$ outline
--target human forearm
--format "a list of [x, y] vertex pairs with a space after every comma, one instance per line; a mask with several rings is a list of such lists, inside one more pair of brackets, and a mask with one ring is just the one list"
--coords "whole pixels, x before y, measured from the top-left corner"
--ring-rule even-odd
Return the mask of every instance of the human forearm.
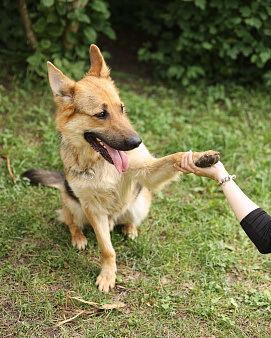
[[[252, 211], [259, 207], [248, 198], [236, 184], [232, 180], [228, 180], [223, 184], [221, 186], [223, 191], [229, 203], [239, 222], [248, 214]], [[182, 162], [182, 167], [176, 166], [179, 170], [186, 174], [193, 173], [198, 176], [205, 176], [216, 181], [218, 184], [222, 180], [229, 177], [229, 175], [227, 171], [221, 162], [218, 163], [208, 168], [200, 168], [196, 167], [192, 160], [192, 155], [191, 151], [183, 155]]]
[[224, 185], [221, 185], [224, 194], [239, 222], [247, 215], [252, 211], [258, 208], [259, 208], [259, 206], [249, 199], [235, 183], [233, 180], [229, 180], [231, 181], [227, 181]]
[[264, 254], [271, 252], [271, 216], [261, 209], [243, 193], [241, 189], [234, 182], [221, 162], [219, 162], [209, 168], [202, 169], [195, 166], [192, 160], [191, 152], [187, 152], [183, 157], [182, 167], [176, 166], [177, 169], [186, 174], [193, 173], [198, 176], [204, 176], [214, 180], [220, 185], [226, 198], [242, 227], [248, 236], [252, 241], [260, 252]]

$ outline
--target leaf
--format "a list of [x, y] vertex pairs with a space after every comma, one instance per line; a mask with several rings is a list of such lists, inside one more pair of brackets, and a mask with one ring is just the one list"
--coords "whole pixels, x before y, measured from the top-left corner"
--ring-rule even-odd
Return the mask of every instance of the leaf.
[[247, 6], [243, 6], [242, 8], [241, 6], [239, 10], [243, 17], [248, 17], [251, 13], [251, 9]]
[[261, 61], [265, 64], [271, 57], [271, 53], [266, 51], [261, 53], [260, 52], [260, 57]]
[[184, 68], [182, 66], [176, 65], [172, 65], [168, 68], [167, 73], [168, 78], [170, 78], [177, 77], [175, 78], [180, 79], [184, 72]]
[[78, 40], [78, 34], [76, 32], [68, 31], [67, 31], [66, 35], [68, 42], [70, 42], [72, 44], [76, 44]]
[[210, 35], [211, 34], [216, 34], [217, 32], [217, 31], [216, 27], [212, 26], [209, 28]]
[[99, 0], [95, 0], [91, 2], [91, 5], [92, 9], [98, 12], [104, 13], [107, 12], [107, 7], [105, 3], [105, 2]]
[[205, 72], [203, 68], [199, 66], [189, 66], [187, 69], [187, 77], [193, 79], [191, 78], [196, 78], [200, 76], [200, 75], [203, 76], [205, 75]]
[[268, 15], [264, 12], [260, 12], [259, 14], [262, 20], [264, 21], [268, 19]]
[[252, 18], [245, 19], [245, 23], [250, 26], [254, 27], [258, 29], [262, 26], [262, 23], [260, 19], [254, 17]]
[[53, 36], [54, 37], [59, 37], [61, 36], [63, 31], [63, 27], [59, 25], [52, 25], [48, 27], [48, 30], [49, 34]]
[[199, 7], [200, 9], [205, 10], [206, 6], [206, 0], [195, 0], [195, 6]]
[[42, 39], [40, 43], [41, 47], [43, 50], [46, 49], [50, 48], [51, 44], [51, 41], [47, 39]]
[[40, 52], [36, 52], [36, 53], [32, 55], [27, 58], [27, 61], [30, 65], [35, 66], [39, 65], [42, 61], [42, 54]]
[[83, 13], [81, 13], [77, 16], [78, 20], [78, 21], [83, 22], [89, 24], [91, 21], [87, 14]]
[[32, 25], [32, 26], [34, 30], [34, 31], [39, 33], [44, 32], [46, 26], [46, 22], [45, 18], [39, 18], [36, 23]]
[[115, 32], [110, 26], [106, 26], [108, 27], [105, 27], [104, 31], [103, 31], [106, 36], [107, 36], [112, 40], [116, 40], [117, 37]]
[[264, 34], [268, 36], [271, 36], [271, 29], [267, 28], [265, 29], [264, 30]]
[[213, 47], [213, 45], [211, 43], [207, 42], [203, 42], [202, 45], [203, 48], [207, 50], [211, 50]]
[[76, 14], [74, 13], [76, 12], [69, 12], [67, 16], [68, 19], [72, 20], [76, 20], [77, 18]]
[[258, 59], [258, 55], [257, 54], [253, 54], [250, 59], [250, 60], [252, 63], [256, 63]]
[[238, 55], [240, 51], [241, 50], [237, 47], [239, 46], [234, 46], [227, 51], [227, 55], [231, 57], [231, 59], [236, 60]]
[[97, 38], [97, 32], [91, 27], [86, 27], [83, 32], [84, 32], [85, 37], [87, 38], [89, 42], [95, 42]]
[[58, 20], [58, 18], [56, 14], [51, 12], [47, 15], [46, 21], [48, 22], [46, 23], [56, 23]]
[[239, 17], [233, 17], [232, 19], [231, 17], [231, 22], [235, 25], [237, 25], [242, 22], [242, 19]]
[[54, 0], [41, 0], [42, 4], [46, 7], [50, 7], [54, 4]]
[[77, 45], [79, 46], [75, 46], [75, 50], [77, 55], [82, 58], [84, 58], [86, 55], [86, 50], [84, 46], [82, 45]]
[[252, 50], [251, 46], [242, 46], [241, 50], [244, 56], [248, 57], [252, 52]]

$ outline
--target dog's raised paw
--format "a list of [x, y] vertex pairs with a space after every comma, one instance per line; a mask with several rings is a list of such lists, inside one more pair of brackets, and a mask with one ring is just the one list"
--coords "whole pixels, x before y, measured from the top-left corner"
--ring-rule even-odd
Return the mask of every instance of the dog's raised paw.
[[204, 168], [209, 167], [214, 164], [218, 162], [220, 158], [219, 153], [219, 152], [214, 151], [210, 150], [203, 153], [199, 153], [199, 157], [195, 160], [195, 165], [198, 167]]

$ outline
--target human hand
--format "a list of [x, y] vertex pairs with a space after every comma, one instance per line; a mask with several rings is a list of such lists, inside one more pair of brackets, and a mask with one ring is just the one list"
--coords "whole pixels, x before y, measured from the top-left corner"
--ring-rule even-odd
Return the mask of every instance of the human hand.
[[228, 174], [228, 173], [224, 167], [224, 166], [220, 161], [213, 165], [207, 168], [203, 168], [197, 167], [194, 163], [192, 156], [192, 151], [189, 151], [182, 156], [181, 162], [181, 166], [174, 164], [175, 167], [180, 171], [186, 174], [194, 173], [194, 174], [198, 176], [207, 177], [214, 180], [218, 182], [223, 178], [229, 175]]

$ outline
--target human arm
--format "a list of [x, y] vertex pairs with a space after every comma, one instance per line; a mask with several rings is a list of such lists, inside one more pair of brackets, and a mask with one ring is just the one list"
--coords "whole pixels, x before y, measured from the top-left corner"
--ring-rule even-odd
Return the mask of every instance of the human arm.
[[[224, 194], [238, 220], [246, 233], [261, 253], [271, 253], [271, 217], [256, 204], [246, 196], [233, 180], [231, 179], [225, 182], [227, 183], [221, 185]], [[198, 168], [191, 160], [191, 153], [189, 152], [182, 157], [182, 166], [174, 165], [177, 169], [186, 174], [193, 173], [198, 176], [203, 176], [214, 180], [218, 183], [224, 178], [230, 176], [221, 162], [207, 168]]]
[[[246, 196], [233, 180], [229, 180], [224, 184], [221, 185], [223, 192], [235, 215], [238, 221], [241, 222], [242, 219], [251, 212], [260, 207], [257, 205]], [[207, 177], [214, 180], [218, 183], [222, 179], [229, 176], [229, 175], [223, 164], [219, 162], [212, 166], [207, 168], [200, 168], [195, 165], [191, 159], [191, 154], [193, 153], [187, 152], [182, 158], [182, 167], [176, 165], [176, 168], [182, 172], [187, 174], [189, 173], [193, 173], [198, 176], [202, 176]]]

